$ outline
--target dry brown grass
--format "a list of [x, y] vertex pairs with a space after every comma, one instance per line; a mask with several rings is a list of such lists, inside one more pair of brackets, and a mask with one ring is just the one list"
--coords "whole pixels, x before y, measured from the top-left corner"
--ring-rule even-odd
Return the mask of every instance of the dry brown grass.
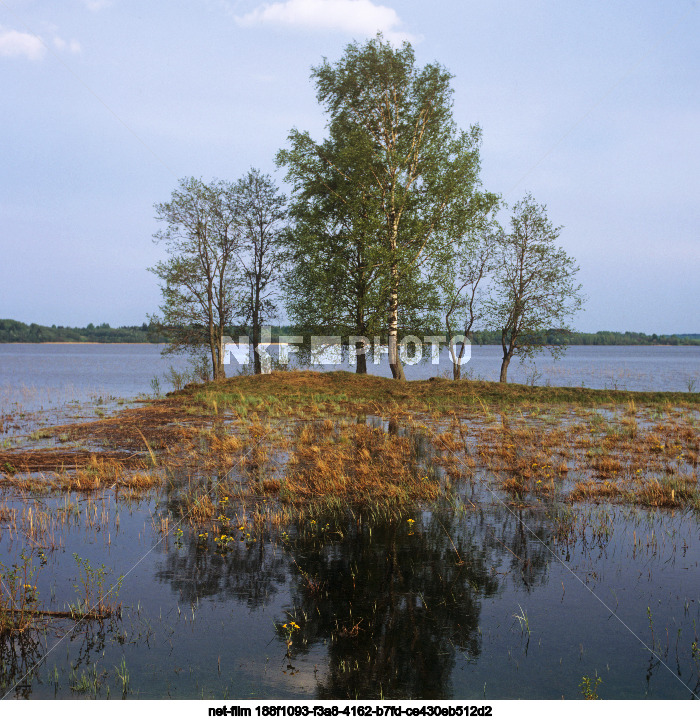
[[681, 507], [690, 506], [700, 511], [700, 489], [698, 485], [698, 479], [696, 475], [678, 475], [657, 477], [645, 479], [638, 483], [632, 495], [633, 500], [643, 505], [658, 507]]
[[622, 462], [617, 458], [609, 456], [599, 456], [592, 459], [590, 463], [590, 466], [600, 478], [610, 478], [619, 475], [623, 468]]
[[569, 497], [571, 501], [587, 501], [599, 499], [609, 499], [618, 498], [622, 492], [616, 482], [611, 482], [607, 480], [603, 482], [589, 481], [584, 481], [576, 483]]
[[202, 524], [211, 520], [218, 514], [219, 510], [213, 501], [210, 494], [202, 491], [196, 491], [186, 496], [184, 502], [183, 512], [188, 521], [195, 524]]
[[302, 427], [284, 476], [277, 479], [268, 479], [262, 482], [260, 491], [278, 494], [283, 501], [297, 503], [332, 497], [340, 497], [350, 503], [364, 505], [389, 501], [402, 502], [411, 499], [434, 499], [440, 490], [437, 480], [429, 475], [417, 457], [413, 443], [409, 438], [390, 434], [382, 430], [359, 424], [337, 427], [324, 423]]

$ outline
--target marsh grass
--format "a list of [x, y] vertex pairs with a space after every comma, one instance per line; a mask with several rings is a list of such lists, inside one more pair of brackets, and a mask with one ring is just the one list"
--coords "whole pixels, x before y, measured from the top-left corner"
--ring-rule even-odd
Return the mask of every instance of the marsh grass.
[[304, 426], [298, 436], [284, 476], [279, 479], [269, 479], [260, 490], [264, 493], [277, 493], [284, 502], [293, 503], [324, 498], [342, 498], [355, 505], [367, 505], [389, 503], [401, 504], [414, 499], [435, 499], [439, 491], [438, 479], [426, 469], [417, 456], [416, 449], [410, 438], [392, 435], [378, 428], [370, 428], [362, 424], [334, 426], [327, 421], [322, 424]]
[[[35, 460], [14, 450], [0, 453], [5, 483], [30, 492], [96, 492], [113, 489], [131, 497], [160, 486], [186, 469], [186, 481], [176, 493], [179, 518], [193, 525], [215, 524], [218, 516], [247, 515], [259, 526], [284, 524], [312, 513], [343, 511], [379, 515], [393, 512], [407, 504], [447, 498], [467, 479], [473, 491], [489, 479], [506, 500], [520, 505], [601, 501], [659, 507], [696, 507], [700, 395], [538, 387], [440, 379], [399, 383], [373, 376], [295, 371], [261, 376], [241, 376], [220, 382], [195, 385], [101, 420], [35, 430], [37, 438], [54, 437], [119, 449], [113, 453], [72, 451], [77, 467], [39, 474], [25, 472]], [[47, 456], [43, 463], [55, 463], [58, 456]]]
[[630, 497], [633, 502], [646, 506], [656, 507], [677, 508], [688, 507], [700, 512], [700, 489], [696, 475], [678, 474], [676, 475], [663, 475], [656, 478], [649, 478], [637, 483], [630, 493]]
[[31, 551], [24, 549], [20, 553], [18, 561], [8, 566], [0, 561], [0, 639], [4, 636], [23, 634], [36, 626], [37, 611], [39, 604], [39, 596], [35, 579], [37, 572], [37, 568]]

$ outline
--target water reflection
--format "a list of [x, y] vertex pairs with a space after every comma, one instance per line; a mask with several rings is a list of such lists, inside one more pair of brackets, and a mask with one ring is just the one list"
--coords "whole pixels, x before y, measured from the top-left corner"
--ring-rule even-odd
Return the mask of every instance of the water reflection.
[[167, 583], [179, 593], [184, 602], [193, 603], [206, 597], [237, 598], [253, 608], [265, 603], [285, 583], [288, 560], [275, 548], [261, 539], [249, 544], [240, 543], [224, 553], [213, 552], [209, 545], [203, 544], [193, 535], [184, 547], [170, 551], [156, 573], [156, 580]]
[[288, 646], [286, 663], [291, 676], [307, 657], [325, 653], [326, 668], [318, 667], [316, 696], [323, 698], [364, 698], [389, 697], [452, 698], [451, 675], [457, 656], [474, 664], [481, 653], [480, 613], [483, 600], [513, 588], [527, 589], [546, 581], [548, 554], [526, 534], [525, 523], [545, 540], [550, 532], [543, 522], [525, 511], [514, 513], [507, 509], [478, 510], [461, 516], [446, 508], [398, 519], [371, 523], [349, 517], [308, 519], [273, 542], [240, 543], [223, 556], [192, 538], [181, 548], [171, 548], [156, 578], [178, 590], [182, 598], [192, 602], [208, 596], [238, 598], [252, 608], [269, 602], [270, 596], [284, 590], [289, 601], [276, 621], [279, 648]]

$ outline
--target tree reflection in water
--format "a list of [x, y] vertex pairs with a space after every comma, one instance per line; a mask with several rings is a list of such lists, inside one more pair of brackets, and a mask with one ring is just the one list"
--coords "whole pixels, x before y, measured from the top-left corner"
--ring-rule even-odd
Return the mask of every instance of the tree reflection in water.
[[[475, 663], [481, 651], [479, 621], [483, 599], [502, 593], [508, 585], [528, 589], [546, 580], [548, 553], [526, 530], [525, 524], [546, 542], [549, 531], [539, 516], [521, 511], [494, 508], [457, 515], [451, 508], [420, 513], [412, 517], [371, 523], [353, 518], [307, 520], [275, 542], [239, 543], [224, 555], [213, 553], [210, 545], [203, 547], [192, 537], [185, 551], [172, 548], [156, 577], [178, 589], [183, 600], [194, 602], [205, 597], [236, 598], [252, 608], [265, 604], [277, 592], [287, 590], [291, 599], [285, 616], [277, 619], [278, 639], [283, 646], [291, 638], [287, 661], [291, 668], [313, 649], [326, 649], [328, 666], [317, 674], [317, 695], [322, 698], [365, 698], [388, 697], [451, 698], [450, 677], [457, 657]], [[290, 633], [292, 620], [300, 627]]]
[[[546, 571], [546, 550], [527, 541], [522, 520], [505, 510], [493, 513], [475, 512], [459, 519], [449, 512], [433, 512], [412, 523], [405, 519], [373, 526], [346, 524], [339, 535], [300, 536], [288, 550], [294, 559], [293, 615], [300, 626], [300, 643], [293, 646], [293, 653], [302, 652], [314, 644], [327, 643], [329, 667], [317, 689], [321, 698], [367, 698], [386, 697], [451, 698], [450, 677], [457, 653], [474, 663], [482, 649], [478, 627], [482, 600], [500, 592], [507, 579], [520, 586], [540, 582]], [[547, 532], [538, 527], [539, 535]]]

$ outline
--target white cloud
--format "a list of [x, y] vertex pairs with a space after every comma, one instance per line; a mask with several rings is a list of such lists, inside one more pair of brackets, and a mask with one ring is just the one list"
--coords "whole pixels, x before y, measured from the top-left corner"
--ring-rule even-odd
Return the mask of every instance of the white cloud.
[[242, 16], [235, 17], [237, 23], [241, 26], [275, 25], [322, 31], [336, 31], [355, 36], [369, 36], [381, 31], [387, 39], [393, 42], [401, 42], [405, 40], [416, 40], [412, 36], [399, 30], [401, 20], [394, 9], [381, 5], [376, 5], [370, 0], [285, 0], [287, 1], [265, 4]]
[[66, 51], [70, 52], [74, 54], [81, 52], [81, 47], [78, 41], [72, 39], [70, 42], [66, 41], [56, 35], [53, 40], [54, 45], [58, 51]]
[[31, 60], [39, 60], [44, 56], [46, 49], [41, 39], [34, 35], [13, 30], [7, 30], [0, 27], [0, 56], [15, 57], [24, 57]]
[[112, 4], [111, 0], [82, 0], [84, 6], [89, 10], [95, 12], [111, 6]]

